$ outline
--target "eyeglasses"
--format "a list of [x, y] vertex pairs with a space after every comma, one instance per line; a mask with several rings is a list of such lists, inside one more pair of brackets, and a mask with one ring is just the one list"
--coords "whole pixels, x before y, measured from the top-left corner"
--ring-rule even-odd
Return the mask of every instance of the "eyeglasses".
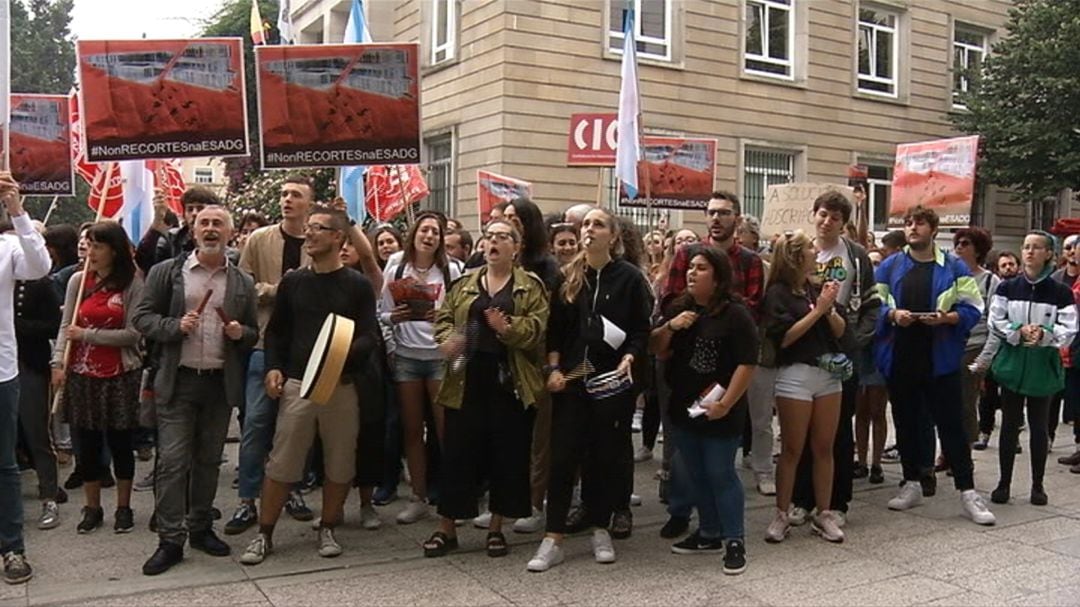
[[721, 217], [725, 218], [729, 217], [733, 217], [735, 213], [732, 209], [707, 209], [705, 213], [709, 217]]
[[489, 240], [493, 240], [501, 242], [505, 242], [515, 240], [513, 233], [509, 232], [501, 231], [490, 231], [485, 234], [485, 237]]
[[315, 223], [311, 224], [306, 224], [304, 229], [306, 233], [307, 232], [318, 234], [329, 231], [336, 231], [335, 228]]

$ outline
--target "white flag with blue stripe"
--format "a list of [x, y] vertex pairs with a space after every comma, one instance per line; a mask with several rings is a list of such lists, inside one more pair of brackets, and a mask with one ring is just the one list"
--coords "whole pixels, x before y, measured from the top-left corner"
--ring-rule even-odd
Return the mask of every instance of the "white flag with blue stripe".
[[621, 69], [621, 83], [618, 114], [618, 137], [615, 173], [630, 199], [636, 198], [638, 191], [638, 182], [637, 165], [640, 158], [639, 124], [640, 116], [640, 104], [637, 67], [634, 16], [633, 9], [627, 9], [624, 27], [624, 42]]
[[[362, 166], [350, 166], [341, 168], [340, 183], [340, 189], [341, 195], [345, 200], [348, 215], [357, 222], [362, 222], [366, 217], [364, 174], [366, 167]], [[343, 43], [371, 43], [372, 39], [367, 27], [361, 0], [353, 0], [345, 30]]]

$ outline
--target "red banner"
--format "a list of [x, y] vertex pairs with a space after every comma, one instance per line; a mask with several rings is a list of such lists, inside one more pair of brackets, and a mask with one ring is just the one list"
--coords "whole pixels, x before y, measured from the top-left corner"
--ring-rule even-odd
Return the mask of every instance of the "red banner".
[[90, 162], [167, 158], [248, 155], [248, 145], [242, 42], [241, 38], [204, 38], [188, 40], [77, 41], [82, 95], [86, 156]]
[[567, 166], [615, 166], [618, 124], [617, 113], [587, 113], [585, 114], [573, 114], [569, 122]]
[[477, 170], [477, 190], [478, 212], [481, 231], [489, 220], [492, 208], [500, 202], [508, 202], [518, 198], [532, 198], [532, 183], [500, 175], [484, 170]]
[[633, 201], [626, 197], [625, 192], [620, 191], [620, 205], [631, 207], [647, 207], [646, 192], [651, 198], [651, 206], [655, 208], [680, 209], [702, 209], [706, 208], [714, 188], [717, 143], [715, 139], [676, 138], [645, 136], [642, 143], [643, 160], [638, 163], [638, 195]]
[[420, 87], [417, 44], [338, 44], [317, 45], [260, 46], [255, 49], [261, 134], [261, 160], [263, 168], [272, 168], [415, 164], [420, 162]]
[[[104, 186], [108, 164], [103, 165], [87, 162], [85, 152], [85, 144], [80, 116], [78, 97], [73, 95], [69, 103], [70, 118], [71, 152], [72, 163], [79, 176], [90, 185], [91, 189], [87, 202], [92, 210], [96, 211]], [[123, 180], [118, 167], [113, 172], [107, 188], [106, 206], [103, 212], [103, 218], [113, 218], [123, 205]]]
[[418, 165], [400, 165], [388, 166], [382, 165], [369, 167], [366, 172], [365, 191], [365, 205], [369, 214], [378, 221], [388, 221], [405, 211], [406, 206], [417, 202], [429, 195], [429, 188]]
[[973, 198], [979, 136], [963, 137], [898, 145], [894, 169], [888, 223], [890, 227], [903, 225], [903, 216], [908, 208], [920, 204], [934, 210], [940, 218], [940, 227], [961, 227], [969, 225]]
[[70, 150], [69, 97], [64, 95], [44, 95], [12, 94], [11, 100], [10, 165], [14, 177], [20, 184], [21, 191], [30, 196], [55, 195], [74, 196], [74, 173]]

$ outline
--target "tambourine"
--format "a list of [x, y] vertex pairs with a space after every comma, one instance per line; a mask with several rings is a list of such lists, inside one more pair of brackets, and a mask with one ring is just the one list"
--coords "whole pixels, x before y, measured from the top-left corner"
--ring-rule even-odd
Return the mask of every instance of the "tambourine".
[[600, 400], [620, 394], [630, 389], [633, 383], [630, 374], [615, 370], [595, 376], [586, 381], [585, 386], [586, 393], [594, 400]]
[[353, 320], [336, 314], [329, 314], [325, 319], [308, 361], [302, 381], [300, 396], [317, 404], [323, 405], [328, 403], [339, 383], [353, 338], [355, 324]]

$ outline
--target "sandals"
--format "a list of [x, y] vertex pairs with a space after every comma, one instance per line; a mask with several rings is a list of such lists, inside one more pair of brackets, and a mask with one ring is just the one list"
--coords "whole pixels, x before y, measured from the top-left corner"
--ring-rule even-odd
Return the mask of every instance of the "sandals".
[[435, 558], [445, 556], [449, 551], [457, 549], [459, 545], [456, 537], [450, 537], [441, 531], [437, 531], [422, 545], [424, 552], [424, 556], [428, 558]]
[[493, 558], [502, 557], [507, 555], [509, 551], [508, 545], [504, 534], [500, 532], [489, 532], [487, 535], [486, 545], [487, 555]]

